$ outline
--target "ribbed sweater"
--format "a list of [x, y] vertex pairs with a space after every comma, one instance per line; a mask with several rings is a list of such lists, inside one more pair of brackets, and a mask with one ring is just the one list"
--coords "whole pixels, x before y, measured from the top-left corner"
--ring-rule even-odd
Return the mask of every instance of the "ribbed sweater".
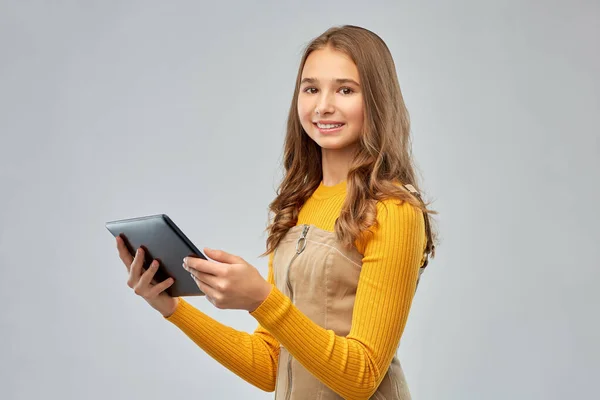
[[[250, 313], [259, 323], [254, 333], [239, 331], [220, 323], [181, 299], [174, 313], [166, 319], [178, 327], [201, 348], [221, 364], [248, 382], [266, 391], [273, 391], [275, 386], [279, 348], [281, 344], [318, 379], [346, 399], [365, 399], [372, 395], [383, 378], [398, 346], [407, 321], [415, 290], [426, 242], [423, 213], [408, 203], [390, 199], [377, 203], [377, 227], [371, 227], [373, 234], [355, 243], [357, 250], [363, 255], [362, 264], [354, 305], [351, 332], [346, 336], [338, 336], [333, 331], [322, 328], [307, 317], [273, 284], [273, 253], [269, 257], [267, 281], [273, 285], [269, 295], [257, 309]], [[346, 180], [334, 186], [320, 185], [301, 208], [297, 224], [310, 224], [332, 233], [346, 195]]]

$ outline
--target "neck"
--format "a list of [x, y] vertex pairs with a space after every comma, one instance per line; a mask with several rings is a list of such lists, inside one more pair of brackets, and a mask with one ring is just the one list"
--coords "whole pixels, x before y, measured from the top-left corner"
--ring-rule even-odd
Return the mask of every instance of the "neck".
[[342, 149], [321, 149], [323, 174], [323, 184], [326, 186], [333, 186], [347, 179], [348, 172], [355, 153], [355, 146], [349, 146]]

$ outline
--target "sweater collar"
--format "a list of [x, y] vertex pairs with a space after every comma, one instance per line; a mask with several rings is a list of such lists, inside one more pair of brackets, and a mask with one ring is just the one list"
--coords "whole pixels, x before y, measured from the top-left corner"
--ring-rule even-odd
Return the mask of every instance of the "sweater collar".
[[321, 180], [320, 184], [313, 194], [313, 197], [317, 199], [324, 199], [332, 197], [336, 195], [345, 193], [347, 188], [347, 180], [344, 180], [333, 186], [325, 186]]

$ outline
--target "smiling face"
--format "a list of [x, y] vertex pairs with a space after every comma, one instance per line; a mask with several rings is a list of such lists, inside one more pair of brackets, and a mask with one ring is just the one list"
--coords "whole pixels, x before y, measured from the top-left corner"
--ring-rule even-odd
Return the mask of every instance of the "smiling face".
[[345, 53], [327, 47], [314, 51], [309, 55], [302, 70], [301, 83], [297, 104], [298, 112], [301, 124], [306, 133], [324, 150], [348, 150], [354, 148], [357, 144], [363, 129], [364, 117], [364, 106], [358, 70], [355, 64]]

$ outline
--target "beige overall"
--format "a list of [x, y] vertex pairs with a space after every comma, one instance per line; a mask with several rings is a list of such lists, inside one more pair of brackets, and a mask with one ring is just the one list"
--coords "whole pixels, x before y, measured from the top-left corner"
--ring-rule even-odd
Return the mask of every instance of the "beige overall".
[[[349, 334], [351, 327], [353, 310], [362, 261], [362, 256], [355, 247], [346, 250], [337, 240], [334, 233], [323, 230], [313, 225], [299, 225], [290, 229], [279, 244], [275, 252], [273, 262], [274, 278], [276, 287], [290, 298], [296, 307], [321, 327], [334, 331], [336, 335], [345, 336]], [[280, 350], [275, 393], [275, 400], [325, 400], [342, 398], [315, 377], [281, 346]], [[399, 360], [395, 355], [385, 376], [371, 399], [388, 400], [406, 400], [411, 398]]]

